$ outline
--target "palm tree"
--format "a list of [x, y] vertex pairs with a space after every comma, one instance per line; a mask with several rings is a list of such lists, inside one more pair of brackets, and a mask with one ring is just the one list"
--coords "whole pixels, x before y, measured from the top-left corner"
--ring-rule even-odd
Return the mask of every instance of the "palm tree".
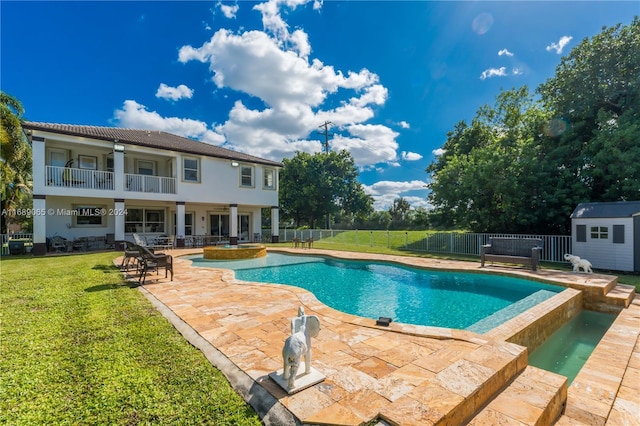
[[[0, 91], [0, 182], [2, 217], [1, 233], [6, 233], [7, 222], [13, 218], [5, 214], [7, 209], [14, 208], [25, 202], [26, 195], [30, 193], [31, 179], [31, 148], [21, 126], [21, 118], [24, 112], [22, 104], [15, 98], [5, 93]], [[25, 219], [19, 217], [15, 219]]]

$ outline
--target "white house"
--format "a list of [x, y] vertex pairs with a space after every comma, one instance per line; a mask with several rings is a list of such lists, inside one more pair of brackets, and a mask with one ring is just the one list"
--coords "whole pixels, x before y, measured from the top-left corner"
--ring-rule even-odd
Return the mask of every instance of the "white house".
[[215, 241], [227, 241], [232, 244], [261, 238], [262, 208], [271, 208], [271, 229], [272, 241], [278, 240], [278, 174], [281, 163], [237, 152], [159, 131], [30, 122], [24, 122], [23, 129], [32, 143], [34, 217], [33, 254], [45, 254], [47, 238], [57, 235], [69, 240], [94, 237], [115, 239], [116, 244], [132, 239], [133, 232], [151, 238], [164, 235], [175, 236], [178, 246], [204, 235]]
[[623, 201], [619, 202], [580, 203], [571, 215], [572, 227], [572, 246], [573, 254], [589, 260], [595, 268], [615, 270], [640, 272], [640, 201]]

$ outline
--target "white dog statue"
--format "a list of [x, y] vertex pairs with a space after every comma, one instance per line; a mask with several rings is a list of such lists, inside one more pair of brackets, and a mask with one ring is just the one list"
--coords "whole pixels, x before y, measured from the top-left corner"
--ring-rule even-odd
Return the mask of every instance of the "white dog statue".
[[564, 255], [565, 260], [569, 262], [573, 265], [573, 272], [579, 272], [580, 268], [586, 273], [592, 273], [592, 264], [588, 260], [580, 258], [579, 256], [572, 255], [568, 253]]
[[295, 385], [295, 381], [301, 358], [304, 354], [305, 360], [305, 374], [309, 374], [311, 370], [311, 337], [317, 337], [320, 330], [320, 322], [318, 317], [314, 315], [305, 315], [303, 306], [298, 309], [298, 317], [291, 320], [291, 329], [292, 335], [288, 337], [285, 341], [282, 353], [284, 362], [283, 369], [283, 378], [288, 381], [287, 385], [291, 390]]

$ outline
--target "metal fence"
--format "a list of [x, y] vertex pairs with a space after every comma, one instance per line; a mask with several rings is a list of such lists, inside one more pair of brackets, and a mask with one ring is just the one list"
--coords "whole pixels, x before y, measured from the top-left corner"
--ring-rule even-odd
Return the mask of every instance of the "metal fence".
[[31, 251], [32, 233], [16, 233], [14, 234], [0, 234], [1, 245], [0, 246], [0, 255], [4, 256], [9, 254], [9, 243], [8, 245], [9, 240], [24, 240], [25, 244], [28, 245], [27, 250]]
[[[396, 231], [380, 231], [358, 230], [351, 231], [339, 230], [303, 230], [281, 229], [279, 236], [281, 242], [291, 241], [295, 238], [302, 240], [313, 238], [314, 242], [323, 241], [339, 244], [359, 245], [373, 247], [383, 247], [404, 250], [439, 253], [480, 256], [481, 245], [488, 244], [490, 238], [494, 237], [513, 238], [539, 238], [543, 240], [543, 250], [541, 256], [541, 261], [556, 262], [564, 263], [563, 254], [571, 252], [571, 236], [491, 233], [425, 232], [423, 237], [416, 239], [414, 231], [410, 232]], [[383, 234], [382, 239], [379, 234]]]
[[[402, 231], [342, 230], [310, 229], [300, 230], [280, 228], [279, 237], [280, 242], [290, 242], [295, 238], [302, 240], [311, 238], [315, 241], [323, 241], [337, 244], [392, 248], [402, 250], [450, 254], [479, 256], [482, 244], [487, 244], [492, 237], [532, 238], [541, 238], [543, 242], [542, 261], [564, 263], [564, 253], [571, 253], [571, 236], [487, 233], [425, 232], [423, 237], [416, 239], [414, 230], [410, 233]], [[33, 234], [27, 233], [19, 234], [1, 234], [1, 255], [9, 255], [8, 243], [9, 239], [31, 239]], [[261, 237], [262, 241], [267, 242], [271, 240], [271, 233], [264, 229]]]

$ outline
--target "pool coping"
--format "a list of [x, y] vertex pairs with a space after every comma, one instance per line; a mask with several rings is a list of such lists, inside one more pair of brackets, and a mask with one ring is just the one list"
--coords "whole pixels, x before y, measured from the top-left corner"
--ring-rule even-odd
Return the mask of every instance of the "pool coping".
[[[411, 266], [423, 267], [427, 264], [429, 269], [452, 270], [464, 270], [470, 272], [501, 274], [530, 278], [530, 272], [511, 268], [496, 267], [482, 268], [488, 271], [478, 271], [478, 264], [471, 262], [458, 262], [409, 257], [382, 255], [376, 255], [364, 253], [339, 252], [311, 249], [299, 250], [277, 249], [268, 248], [272, 251], [288, 252], [296, 254], [313, 254], [327, 256], [327, 255], [342, 258], [358, 260], [372, 260], [405, 264]], [[392, 323], [392, 327], [385, 331], [384, 336], [392, 336], [388, 332], [400, 335], [414, 336], [418, 338], [426, 338], [449, 342], [457, 341], [474, 345], [474, 349], [478, 349], [491, 341], [494, 345], [493, 339], [473, 333], [459, 330], [443, 329], [436, 327], [422, 327]], [[187, 328], [192, 330], [191, 335], [204, 339], [206, 343], [204, 347], [216, 348], [214, 339], [207, 338], [207, 330], [198, 330], [197, 320], [194, 328], [194, 321], [187, 314], [186, 319], [179, 316], [184, 306], [174, 305], [175, 300], [167, 299], [166, 294], [174, 296], [178, 286], [185, 283], [178, 282], [174, 284], [165, 282], [161, 279], [161, 285], [169, 285], [174, 294], [158, 292], [159, 288], [156, 284], [147, 284], [143, 288], [147, 295], [157, 299], [156, 305], [164, 306], [185, 324]], [[340, 313], [319, 303], [313, 294], [299, 288], [300, 292], [295, 292], [299, 301], [321, 315], [325, 320], [334, 321], [340, 321], [351, 326], [355, 326], [375, 331], [381, 328], [373, 325], [371, 319], [364, 319]], [[249, 373], [241, 369], [243, 380], [238, 379], [238, 372], [231, 373], [229, 379], [233, 384], [235, 380], [245, 384], [240, 386], [239, 392], [253, 405], [257, 401], [269, 400], [265, 395], [256, 397], [252, 392], [246, 393], [247, 389], [255, 391], [261, 388], [265, 389], [273, 396], [273, 389], [269, 389], [268, 384], [262, 383]], [[596, 283], [597, 293], [608, 284], [603, 284], [601, 276], [585, 276], [581, 274], [575, 274], [561, 273], [568, 287], [575, 284]], [[291, 412], [291, 404], [279, 402], [275, 404], [266, 404], [271, 409], [264, 412], [264, 408], [254, 407], [261, 415], [266, 424], [293, 424], [291, 418], [283, 423], [279, 423], [279, 420], [269, 420], [269, 416], [273, 416], [272, 411], [279, 403], [284, 412], [294, 413], [295, 409]], [[175, 276], [180, 277], [186, 265], [185, 271], [189, 269], [203, 269], [190, 266], [190, 262], [185, 259], [176, 258], [176, 265], [180, 271]], [[316, 414], [316, 421], [320, 418], [325, 419], [332, 418], [325, 413], [320, 416], [322, 411], [334, 411], [346, 408], [338, 404], [329, 404], [325, 409]], [[233, 285], [242, 284], [233, 278], [233, 274], [221, 273], [218, 282]], [[511, 367], [521, 372], [527, 365], [517, 365], [518, 363], [522, 364], [521, 355], [514, 358], [515, 364]], [[171, 253], [183, 255], [199, 253], [199, 250], [175, 250]], [[548, 282], [550, 274], [545, 272], [536, 274], [538, 281]], [[219, 351], [223, 359], [227, 359], [232, 365], [236, 365], [228, 355]], [[349, 417], [349, 413], [339, 413], [333, 412], [333, 418], [343, 416]], [[219, 366], [222, 361], [211, 362], [225, 372], [225, 365]], [[325, 405], [328, 401], [316, 392], [315, 397], [323, 400]], [[195, 274], [204, 278], [203, 273], [200, 271]], [[460, 358], [468, 364], [471, 362], [463, 357]], [[474, 393], [474, 398], [477, 398], [480, 391]], [[356, 422], [363, 419], [356, 419], [352, 424], [360, 424]], [[276, 401], [282, 401], [284, 397], [280, 396]], [[326, 424], [348, 424], [346, 423], [322, 423]], [[190, 316], [198, 313], [189, 312]], [[222, 349], [229, 349], [226, 344]], [[293, 316], [285, 314], [285, 318]], [[485, 394], [484, 399], [490, 399]], [[392, 409], [390, 416], [394, 415]], [[440, 420], [446, 419], [444, 415]], [[467, 353], [467, 358], [472, 357]], [[203, 353], [209, 358], [203, 349]], [[373, 366], [374, 369], [381, 366]], [[313, 416], [307, 420], [313, 420]], [[384, 413], [380, 412], [377, 417]], [[460, 362], [457, 367], [460, 368]], [[391, 421], [392, 425], [396, 423]], [[398, 424], [406, 424], [402, 422]], [[284, 326], [286, 327], [286, 320]]]

